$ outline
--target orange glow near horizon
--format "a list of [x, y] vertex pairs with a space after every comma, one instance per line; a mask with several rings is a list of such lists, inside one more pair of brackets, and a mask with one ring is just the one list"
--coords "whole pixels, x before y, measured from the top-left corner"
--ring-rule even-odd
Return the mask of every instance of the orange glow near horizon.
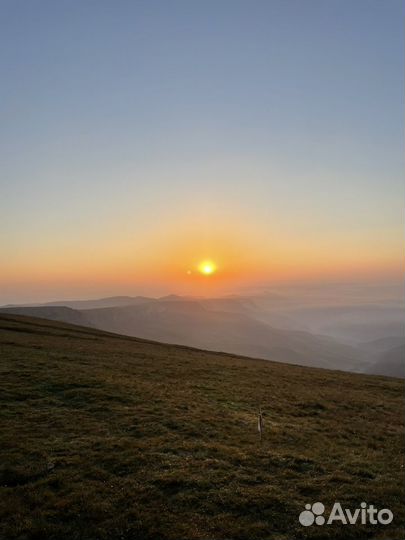
[[241, 287], [275, 281], [365, 278], [401, 276], [402, 262], [398, 263], [396, 244], [380, 243], [381, 247], [377, 255], [373, 242], [360, 244], [357, 236], [343, 237], [319, 231], [310, 235], [308, 231], [291, 232], [278, 227], [258, 227], [248, 221], [229, 216], [210, 216], [210, 220], [188, 216], [168, 218], [163, 231], [160, 223], [155, 223], [141, 235], [135, 236], [132, 230], [116, 225], [95, 235], [85, 233], [72, 239], [59, 237], [51, 231], [46, 239], [38, 238], [38, 242], [16, 250], [5, 260], [1, 270], [0, 285], [7, 290], [7, 298], [34, 297], [41, 300], [98, 295], [131, 294], [135, 291], [140, 294], [155, 295], [170, 293], [197, 295], [201, 296], [235, 292]]

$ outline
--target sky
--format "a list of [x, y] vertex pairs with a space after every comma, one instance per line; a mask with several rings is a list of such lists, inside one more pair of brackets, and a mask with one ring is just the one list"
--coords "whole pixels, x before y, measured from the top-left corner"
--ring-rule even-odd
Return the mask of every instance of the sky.
[[[130, 1], [78, 0], [38, 1], [2, 0], [0, 8], [0, 303], [130, 294], [202, 293], [235, 290], [256, 283], [296, 280], [399, 280], [403, 267], [404, 79], [404, 3], [399, 0], [278, 0]], [[208, 276], [198, 271], [200, 262], [213, 261], [217, 271]]]

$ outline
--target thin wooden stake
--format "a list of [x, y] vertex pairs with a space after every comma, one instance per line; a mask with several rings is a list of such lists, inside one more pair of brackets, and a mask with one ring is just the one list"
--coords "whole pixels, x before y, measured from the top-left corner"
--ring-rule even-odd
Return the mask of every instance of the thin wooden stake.
[[264, 425], [263, 416], [261, 408], [261, 406], [259, 406], [258, 423], [258, 429], [260, 437], [260, 442], [262, 442], [262, 437]]

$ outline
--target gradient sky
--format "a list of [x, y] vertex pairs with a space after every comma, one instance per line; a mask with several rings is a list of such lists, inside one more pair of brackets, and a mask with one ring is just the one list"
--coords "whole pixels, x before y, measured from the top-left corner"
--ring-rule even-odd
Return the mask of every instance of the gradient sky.
[[[0, 263], [0, 302], [30, 301], [115, 294], [194, 292], [231, 289], [248, 283], [295, 279], [395, 279], [402, 267], [404, 138], [403, 133], [404, 3], [400, 0], [126, 1], [78, 0], [38, 1], [3, 0], [0, 5]], [[216, 276], [197, 276], [194, 266], [208, 257], [219, 265]]]

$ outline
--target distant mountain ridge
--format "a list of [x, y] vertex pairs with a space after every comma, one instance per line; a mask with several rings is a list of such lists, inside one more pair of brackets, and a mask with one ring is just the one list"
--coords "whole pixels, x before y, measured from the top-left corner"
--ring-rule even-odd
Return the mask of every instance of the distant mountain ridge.
[[366, 369], [366, 373], [405, 378], [405, 345], [400, 345], [382, 353], [378, 360]]
[[[184, 297], [177, 295], [168, 295], [160, 298], [152, 298], [144, 296], [117, 296], [88, 300], [56, 301], [34, 306], [22, 306], [2, 307], [0, 311], [43, 318], [87, 326], [122, 334], [164, 342], [251, 356], [288, 363], [359, 372], [382, 373], [394, 376], [402, 372], [401, 364], [405, 365], [405, 359], [398, 353], [405, 340], [400, 334], [401, 324], [398, 317], [393, 324], [385, 324], [384, 314], [401, 314], [399, 309], [352, 305], [352, 313], [349, 306], [331, 306], [311, 308], [294, 308], [290, 297], [281, 308], [282, 296], [276, 296], [276, 307], [273, 306], [273, 295], [263, 297], [230, 295], [216, 298]], [[365, 335], [369, 334], [380, 319], [380, 324], [377, 339], [363, 342], [341, 339], [315, 329], [344, 323], [355, 332], [358, 325], [370, 325]], [[392, 349], [396, 349], [391, 354], [399, 358], [395, 361], [383, 357]], [[398, 335], [390, 333], [393, 328]]]
[[140, 303], [154, 301], [154, 299], [149, 297], [139, 296], [134, 297], [128, 296], [113, 296], [98, 299], [82, 300], [62, 300], [43, 303], [24, 305], [5, 305], [0, 309], [7, 308], [38, 307], [57, 306], [62, 306], [69, 307], [73, 309], [87, 309], [109, 307], [115, 307], [129, 305], [135, 305]]
[[12, 307], [8, 307], [0, 308], [1, 313], [26, 316], [31, 317], [38, 317], [51, 320], [85, 326], [89, 326], [90, 321], [88, 319], [82, 312], [66, 306], [54, 306], [42, 306]]
[[[306, 332], [276, 329], [253, 318], [240, 307], [229, 305], [229, 311], [216, 311], [208, 309], [204, 301], [156, 300], [148, 302], [140, 302], [136, 305], [132, 305], [76, 310], [63, 306], [50, 306], [7, 308], [0, 310], [6, 313], [34, 316], [93, 327], [122, 334], [169, 343], [174, 343], [206, 349], [253, 356], [290, 363], [335, 369], [360, 371], [366, 363], [360, 351], [339, 343], [328, 337], [312, 335]], [[212, 302], [207, 305], [212, 307]]]

